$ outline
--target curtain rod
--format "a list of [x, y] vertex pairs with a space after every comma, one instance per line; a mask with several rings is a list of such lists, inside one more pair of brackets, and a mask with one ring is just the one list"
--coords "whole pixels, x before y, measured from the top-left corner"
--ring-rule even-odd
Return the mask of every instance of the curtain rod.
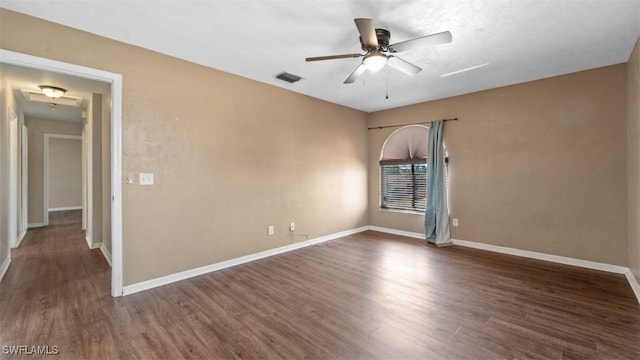
[[[436, 121], [441, 121], [439, 120], [434, 120], [430, 121], [422, 122], [405, 124], [395, 125], [384, 126], [374, 127], [369, 127], [368, 130], [376, 129], [380, 129], [396, 127], [400, 127], [410, 125], [421, 125], [430, 123]], [[459, 119], [456, 117], [457, 118], [440, 119], [443, 121], [454, 121]]]

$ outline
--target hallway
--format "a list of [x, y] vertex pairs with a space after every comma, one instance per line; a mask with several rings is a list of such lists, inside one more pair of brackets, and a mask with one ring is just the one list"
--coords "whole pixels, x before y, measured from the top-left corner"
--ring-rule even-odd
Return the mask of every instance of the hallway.
[[[88, 249], [81, 226], [81, 210], [50, 212], [50, 226], [30, 229], [19, 247], [12, 250], [12, 263], [0, 286], [0, 344], [5, 345], [48, 346], [51, 352], [53, 346], [66, 350], [72, 349], [89, 350], [88, 343], [105, 341], [104, 329], [97, 329], [91, 325], [98, 324], [105, 318], [108, 307], [94, 305], [101, 303], [114, 303], [110, 293], [110, 268], [99, 249]], [[92, 354], [83, 351], [75, 354], [65, 353], [63, 357], [84, 357]]]

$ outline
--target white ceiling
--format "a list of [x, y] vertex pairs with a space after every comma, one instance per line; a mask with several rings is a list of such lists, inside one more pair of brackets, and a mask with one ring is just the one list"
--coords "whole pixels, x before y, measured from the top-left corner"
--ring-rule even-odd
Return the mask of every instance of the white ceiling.
[[[448, 0], [430, 1], [284, 0], [136, 1], [2, 0], [3, 7], [132, 44], [342, 105], [370, 112], [588, 69], [626, 62], [640, 33], [640, 0]], [[352, 20], [357, 17], [372, 18], [377, 26], [391, 30], [391, 43], [447, 30], [452, 33], [454, 42], [426, 49], [409, 51], [396, 54], [424, 69], [419, 75], [410, 77], [388, 67], [377, 73], [367, 74], [353, 84], [344, 85], [343, 80], [360, 64], [361, 58], [346, 59], [307, 63], [305, 57], [360, 52], [357, 28]], [[282, 70], [303, 77], [299, 83], [289, 84], [273, 78]], [[483, 64], [487, 66], [445, 77], [440, 75]], [[388, 75], [389, 99], [385, 99]]]

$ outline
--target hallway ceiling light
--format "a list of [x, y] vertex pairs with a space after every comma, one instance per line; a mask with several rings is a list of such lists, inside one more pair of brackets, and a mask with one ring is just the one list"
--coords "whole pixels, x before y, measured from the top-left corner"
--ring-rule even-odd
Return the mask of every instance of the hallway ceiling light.
[[65, 94], [67, 90], [63, 88], [47, 85], [40, 85], [39, 87], [45, 95], [53, 99], [57, 99]]

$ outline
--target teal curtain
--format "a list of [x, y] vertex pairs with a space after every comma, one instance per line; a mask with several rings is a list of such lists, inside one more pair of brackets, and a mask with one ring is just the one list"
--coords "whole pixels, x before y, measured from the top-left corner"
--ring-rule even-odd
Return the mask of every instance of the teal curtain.
[[446, 193], [444, 149], [443, 144], [443, 134], [444, 120], [431, 122], [430, 128], [427, 149], [426, 207], [425, 214], [425, 234], [426, 240], [438, 246], [447, 246], [452, 245], [450, 234], [448, 209]]

